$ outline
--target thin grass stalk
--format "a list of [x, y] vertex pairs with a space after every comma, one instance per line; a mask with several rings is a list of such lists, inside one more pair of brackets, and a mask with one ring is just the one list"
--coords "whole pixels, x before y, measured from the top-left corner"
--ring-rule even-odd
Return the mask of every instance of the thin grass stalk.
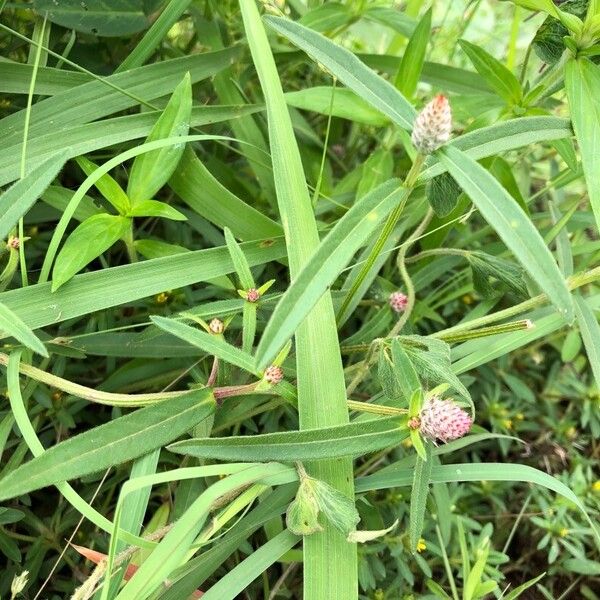
[[[254, 0], [239, 0], [248, 41], [264, 94], [268, 120], [273, 170], [279, 209], [284, 229], [292, 279], [298, 275], [313, 253], [319, 242], [317, 227], [297, 145], [274, 59]], [[327, 292], [295, 334], [296, 347], [298, 406], [301, 430], [345, 424], [349, 420], [346, 400], [344, 376], [331, 297]], [[330, 525], [326, 525], [323, 532], [304, 537], [304, 599], [309, 600], [322, 600], [326, 598], [357, 599], [357, 548]], [[352, 461], [346, 459], [306, 465], [311, 475], [328, 483], [350, 497], [353, 497], [353, 478]]]

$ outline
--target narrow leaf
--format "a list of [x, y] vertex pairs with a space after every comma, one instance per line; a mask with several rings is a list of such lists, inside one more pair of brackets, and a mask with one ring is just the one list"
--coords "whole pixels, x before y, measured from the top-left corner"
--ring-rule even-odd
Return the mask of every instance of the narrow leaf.
[[131, 220], [125, 217], [106, 214], [100, 214], [91, 217], [82, 222], [69, 236], [57, 258], [53, 270], [52, 291], [56, 290], [70, 279], [91, 261], [107, 250], [127, 233], [131, 224]]
[[6, 238], [18, 221], [30, 208], [46, 189], [59, 172], [66, 160], [66, 152], [61, 152], [52, 156], [31, 171], [23, 178], [6, 191], [0, 197], [0, 239]]
[[7, 307], [0, 302], [0, 333], [6, 335], [10, 335], [27, 347], [45, 357], [48, 357], [48, 353], [44, 345], [25, 323]]
[[407, 437], [408, 433], [404, 425], [407, 419], [400, 417], [390, 417], [325, 428], [314, 429], [248, 436], [233, 436], [225, 438], [197, 438], [183, 441], [170, 445], [169, 449], [174, 452], [199, 457], [223, 460], [262, 461], [276, 460], [286, 462], [331, 459], [350, 456], [360, 456], [380, 449], [399, 445]]
[[575, 60], [570, 60], [565, 67], [565, 86], [569, 103], [573, 125], [582, 157], [582, 164], [590, 202], [596, 221], [597, 227], [600, 231], [600, 179], [598, 175], [600, 171], [600, 104], [597, 100], [600, 96], [600, 68], [585, 57]]
[[[181, 143], [149, 152], [136, 157], [132, 166], [127, 189], [127, 194], [133, 204], [152, 198], [156, 193], [168, 180], [174, 171], [185, 149], [185, 144]], [[146, 140], [148, 142], [170, 137], [186, 136], [188, 132], [192, 105], [191, 81], [189, 73], [184, 76], [182, 82], [176, 87], [170, 100], [162, 114]]]
[[412, 552], [416, 551], [419, 540], [421, 536], [424, 524], [427, 499], [429, 492], [430, 479], [433, 466], [433, 462], [431, 459], [431, 447], [429, 443], [426, 447], [426, 458], [417, 457], [414, 473], [414, 477], [410, 499], [410, 511], [409, 530], [410, 548]]
[[320, 34], [299, 24], [283, 18], [269, 16], [264, 18], [267, 24], [309, 55], [316, 61], [328, 69], [335, 77], [358, 95], [391, 119], [401, 127], [410, 131], [416, 114], [414, 109], [405, 97], [393, 86], [368, 67], [357, 57], [349, 51], [326, 38]]
[[244, 352], [240, 349], [227, 343], [220, 337], [199, 330], [179, 321], [159, 316], [152, 316], [151, 319], [156, 326], [165, 331], [212, 355], [216, 356], [229, 363], [237, 366], [249, 372], [254, 372], [254, 362], [252, 356]]
[[452, 146], [447, 146], [439, 154], [440, 160], [447, 168], [450, 173], [471, 199], [482, 215], [496, 231], [502, 240], [565, 318], [570, 322], [573, 318], [573, 303], [565, 281], [553, 257], [539, 233], [520, 207], [491, 174], [463, 152]]

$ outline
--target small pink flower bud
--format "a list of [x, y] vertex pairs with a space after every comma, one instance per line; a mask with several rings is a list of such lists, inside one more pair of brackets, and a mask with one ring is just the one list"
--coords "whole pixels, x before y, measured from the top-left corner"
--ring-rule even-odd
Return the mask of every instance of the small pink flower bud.
[[433, 397], [425, 402], [420, 413], [420, 430], [422, 435], [434, 441], [438, 439], [443, 442], [447, 442], [461, 437], [468, 433], [472, 424], [472, 418], [467, 412], [463, 410], [451, 400], [442, 400], [437, 397]]
[[247, 296], [246, 298], [248, 302], [252, 302], [253, 303], [257, 302], [260, 298], [260, 294], [258, 290], [254, 288], [251, 288], [247, 290]]
[[420, 428], [421, 424], [420, 419], [417, 417], [413, 417], [409, 419], [407, 424], [409, 429], [414, 430], [416, 430]]
[[411, 138], [414, 145], [420, 154], [426, 155], [433, 152], [449, 141], [452, 128], [452, 118], [450, 106], [446, 97], [440, 94], [427, 104], [418, 115], [415, 121]]
[[213, 318], [209, 324], [209, 328], [212, 333], [215, 334], [222, 334], [224, 330], [224, 326], [223, 322], [219, 319], [217, 318]]
[[271, 365], [265, 370], [264, 375], [264, 380], [271, 384], [271, 385], [275, 385], [279, 383], [284, 379], [284, 375], [283, 371], [280, 366]]
[[17, 237], [9, 237], [7, 242], [7, 246], [17, 251], [20, 247], [20, 239]]
[[408, 298], [403, 292], [397, 291], [390, 294], [389, 299], [389, 303], [391, 307], [394, 311], [398, 313], [403, 312], [406, 308], [408, 304]]

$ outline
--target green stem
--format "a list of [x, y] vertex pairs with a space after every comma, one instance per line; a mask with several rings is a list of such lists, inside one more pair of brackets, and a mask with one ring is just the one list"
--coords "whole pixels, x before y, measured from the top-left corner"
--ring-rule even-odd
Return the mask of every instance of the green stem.
[[381, 232], [374, 245], [368, 257], [364, 263], [358, 275], [344, 299], [337, 316], [338, 323], [341, 321], [358, 290], [369, 273], [382, 250], [386, 242], [395, 228], [400, 217], [413, 190], [426, 157], [418, 153], [403, 185], [405, 189], [404, 193], [398, 205], [388, 217]]
[[398, 321], [391, 330], [390, 337], [397, 336], [407, 322], [415, 305], [416, 295], [413, 283], [406, 267], [406, 255], [411, 246], [419, 239], [431, 221], [434, 215], [433, 209], [429, 208], [424, 218], [420, 224], [411, 235], [401, 249], [398, 256], [397, 263], [407, 291], [407, 295], [408, 299], [406, 309]]
[[134, 242], [134, 235], [133, 231], [134, 223], [132, 218], [130, 227], [124, 239], [129, 259], [132, 264], [138, 262], [138, 257]]

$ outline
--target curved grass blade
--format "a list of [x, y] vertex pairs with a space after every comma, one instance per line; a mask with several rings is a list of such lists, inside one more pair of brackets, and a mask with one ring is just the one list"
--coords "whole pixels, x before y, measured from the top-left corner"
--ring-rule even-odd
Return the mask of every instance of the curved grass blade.
[[10, 335], [27, 347], [45, 357], [48, 357], [48, 353], [44, 345], [34, 333], [27, 326], [23, 321], [8, 308], [4, 304], [0, 303], [0, 335]]
[[452, 176], [471, 199], [482, 215], [495, 230], [503, 241], [560, 312], [568, 321], [572, 321], [574, 314], [573, 303], [566, 283], [551, 253], [539, 233], [520, 207], [492, 175], [471, 158], [454, 146], [446, 146], [439, 154], [440, 161], [445, 165]]
[[35, 168], [0, 196], [0, 239], [6, 238], [18, 221], [31, 207], [46, 189], [57, 175], [67, 159], [66, 152], [61, 151], [42, 162], [39, 166]]
[[415, 110], [405, 97], [392, 85], [368, 67], [354, 54], [331, 41], [322, 35], [310, 29], [299, 24], [283, 18], [268, 16], [264, 20], [272, 28], [303, 50], [316, 61], [328, 69], [335, 77], [358, 95], [379, 110], [402, 128], [411, 131], [416, 114]]
[[374, 189], [353, 206], [339, 221], [318, 247], [314, 255], [298, 275], [281, 299], [267, 325], [257, 350], [256, 361], [258, 369], [265, 368], [296, 330], [357, 251], [373, 233], [381, 222], [398, 202], [404, 191], [399, 180], [391, 180]]

